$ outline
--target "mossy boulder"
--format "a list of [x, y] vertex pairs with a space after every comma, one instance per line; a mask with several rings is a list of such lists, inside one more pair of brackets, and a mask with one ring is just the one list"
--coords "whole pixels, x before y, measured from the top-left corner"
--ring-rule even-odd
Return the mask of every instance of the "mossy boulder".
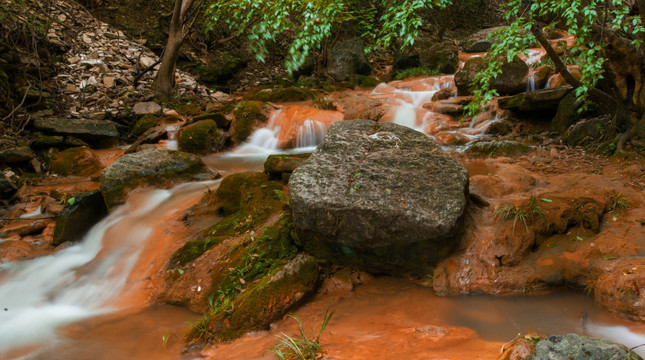
[[607, 117], [594, 117], [596, 118], [585, 119], [573, 125], [567, 130], [563, 136], [563, 139], [566, 144], [572, 146], [582, 145], [585, 143], [592, 142], [600, 139], [611, 122], [611, 118]]
[[291, 173], [307, 159], [308, 159], [311, 154], [306, 152], [305, 154], [283, 155], [270, 155], [267, 159], [264, 164], [264, 171], [268, 174], [273, 178], [282, 178], [284, 173]]
[[598, 116], [601, 113], [598, 108], [594, 103], [589, 103], [587, 108], [583, 111], [579, 111], [583, 104], [577, 100], [575, 93], [576, 92], [570, 91], [559, 103], [556, 114], [551, 122], [551, 127], [556, 131], [563, 134], [573, 125], [582, 119], [588, 117]]
[[469, 154], [474, 155], [491, 157], [504, 156], [508, 156], [510, 157], [524, 154], [530, 151], [530, 147], [522, 143], [515, 141], [481, 141], [475, 143], [465, 151]]
[[263, 103], [259, 101], [248, 101], [239, 103], [234, 113], [235, 117], [233, 124], [233, 139], [238, 143], [244, 141], [252, 132], [256, 126], [267, 121], [267, 117], [263, 112]]
[[53, 147], [60, 147], [64, 146], [64, 137], [62, 136], [50, 135], [46, 135], [40, 134], [37, 139], [36, 139], [31, 143], [31, 147], [35, 149], [47, 149]]
[[53, 160], [50, 161], [50, 169], [55, 173], [66, 176], [72, 175], [79, 176], [91, 176], [97, 174], [101, 169], [101, 163], [99, 159], [92, 150], [86, 147], [77, 147], [67, 149], [58, 153]]
[[[528, 81], [529, 67], [522, 59], [517, 56], [510, 62], [504, 61], [501, 68], [501, 73], [491, 80], [491, 87], [503, 95], [514, 94], [524, 91]], [[475, 78], [476, 74], [484, 70], [487, 66], [486, 61], [483, 57], [473, 57], [464, 63], [464, 67], [455, 74], [455, 81], [459, 96], [470, 95], [474, 89], [472, 85]]]
[[280, 103], [281, 102], [291, 102], [311, 100], [315, 98], [315, 94], [312, 90], [304, 88], [291, 86], [293, 87], [270, 89], [262, 89], [255, 92], [250, 95], [249, 99], [259, 101]]
[[247, 60], [243, 58], [234, 56], [226, 52], [222, 52], [211, 59], [211, 65], [207, 67], [202, 67], [198, 69], [199, 77], [200, 81], [207, 84], [223, 84], [234, 77], [235, 73], [247, 65]]
[[224, 148], [225, 140], [225, 134], [219, 130], [214, 120], [203, 120], [184, 127], [178, 132], [178, 147], [182, 151], [199, 154], [206, 154], [220, 151]]
[[136, 122], [132, 128], [132, 132], [136, 137], [141, 136], [145, 132], [150, 129], [155, 127], [159, 124], [160, 120], [158, 116], [151, 114], [146, 114], [140, 119]]
[[364, 88], [372, 88], [377, 86], [381, 81], [375, 77], [373, 76], [369, 76], [357, 74], [351, 74], [349, 77], [349, 81], [355, 85]]
[[212, 178], [214, 174], [210, 172], [198, 156], [183, 152], [160, 149], [150, 149], [130, 154], [126, 154], [103, 171], [100, 177], [100, 188], [109, 209], [125, 202], [129, 191], [141, 186], [150, 185], [167, 186], [179, 181], [185, 181]]
[[458, 51], [457, 46], [450, 42], [437, 42], [434, 40], [426, 38], [420, 38], [408, 49], [404, 52], [396, 54], [394, 59], [393, 70], [396, 71], [422, 67], [434, 70], [439, 73], [452, 74], [457, 70], [459, 64]]
[[188, 103], [190, 104], [185, 104], [178, 107], [176, 110], [178, 114], [186, 116], [194, 116], [200, 114], [202, 111], [202, 106], [194, 103]]
[[202, 113], [193, 117], [193, 120], [197, 122], [205, 120], [212, 120], [216, 123], [218, 128], [226, 130], [230, 127], [231, 120], [227, 119], [224, 112], [220, 109], [210, 109]]
[[343, 81], [348, 79], [351, 74], [370, 75], [371, 71], [371, 65], [364, 52], [364, 47], [360, 38], [356, 37], [348, 40], [336, 43], [332, 48], [328, 50], [327, 61], [327, 73], [337, 81]]
[[[286, 264], [277, 267], [254, 283], [242, 293], [232, 300], [229, 311], [217, 311], [209, 320], [207, 325], [209, 330], [206, 336], [220, 340], [230, 340], [238, 337], [249, 331], [268, 329], [269, 325], [283, 316], [292, 308], [302, 302], [305, 298], [313, 293], [318, 282], [319, 271], [316, 259], [308, 255], [301, 254], [296, 256]], [[206, 341], [201, 334], [193, 330], [188, 334], [189, 338], [201, 338]]]

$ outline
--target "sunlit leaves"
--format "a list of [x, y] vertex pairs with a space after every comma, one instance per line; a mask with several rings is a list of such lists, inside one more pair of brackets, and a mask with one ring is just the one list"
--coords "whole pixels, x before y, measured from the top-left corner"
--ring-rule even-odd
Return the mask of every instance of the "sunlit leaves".
[[547, 29], [556, 24], [564, 24], [564, 29], [576, 39], [571, 54], [576, 58], [581, 77], [581, 84], [575, 92], [579, 100], [585, 104], [590, 90], [594, 88], [599, 80], [603, 78], [603, 65], [606, 60], [604, 50], [606, 38], [600, 38], [597, 31], [598, 27], [606, 27], [631, 40], [632, 45], [640, 46], [641, 40], [636, 37], [645, 31], [639, 17], [630, 17], [628, 4], [621, 0], [533, 0], [529, 2], [521, 0], [509, 0], [504, 8], [506, 18], [511, 22], [509, 27], [494, 35], [497, 40], [493, 45], [487, 57], [488, 66], [476, 76], [473, 85], [478, 90], [474, 90], [474, 100], [468, 107], [469, 113], [476, 116], [492, 98], [494, 92], [490, 86], [490, 80], [499, 74], [503, 56], [509, 59], [526, 49], [533, 36], [528, 30], [537, 23]]

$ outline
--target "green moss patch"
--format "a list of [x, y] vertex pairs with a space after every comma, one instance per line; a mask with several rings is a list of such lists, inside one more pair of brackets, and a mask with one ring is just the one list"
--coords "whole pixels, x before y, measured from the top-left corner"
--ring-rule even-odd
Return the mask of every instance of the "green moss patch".
[[59, 153], [50, 163], [50, 169], [54, 172], [66, 176], [72, 175], [81, 176], [90, 176], [97, 173], [101, 170], [101, 166], [100, 161], [96, 155], [88, 148], [84, 147], [76, 147], [74, 148], [70, 148]]
[[218, 131], [217, 124], [212, 120], [203, 120], [185, 127], [179, 131], [178, 140], [178, 145], [180, 150], [192, 153], [204, 154], [220, 150], [224, 142]]
[[158, 125], [160, 121], [159, 117], [155, 115], [151, 114], [146, 114], [140, 119], [135, 123], [132, 129], [132, 133], [137, 137], [141, 135], [146, 131]]
[[236, 142], [240, 142], [246, 139], [251, 133], [253, 129], [257, 124], [265, 122], [267, 119], [263, 112], [263, 103], [258, 101], [248, 101], [239, 103], [235, 111], [234, 134], [234, 138]]

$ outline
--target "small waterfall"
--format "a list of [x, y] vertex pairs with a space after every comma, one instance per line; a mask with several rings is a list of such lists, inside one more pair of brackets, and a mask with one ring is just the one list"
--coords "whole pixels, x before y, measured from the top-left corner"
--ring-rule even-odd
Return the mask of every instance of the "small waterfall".
[[203, 192], [204, 186], [208, 182], [183, 184], [171, 190], [153, 190], [137, 195], [135, 205], [130, 202], [120, 207], [90, 230], [83, 240], [51, 255], [23, 261], [0, 264], [0, 358], [13, 358], [12, 352], [29, 352], [28, 347], [34, 343], [45, 352], [46, 344], [55, 340], [57, 328], [88, 317], [112, 311], [110, 305], [124, 290], [129, 276], [153, 230], [183, 203], [200, 196]]
[[241, 154], [269, 154], [274, 153], [278, 150], [279, 134], [281, 128], [277, 123], [283, 109], [278, 109], [272, 113], [268, 122], [267, 126], [256, 130], [252, 133], [249, 139], [236, 150], [236, 153]]
[[527, 84], [525, 90], [527, 92], [533, 91], [537, 90], [535, 78], [535, 74], [531, 74], [528, 79]]
[[326, 126], [322, 123], [318, 121], [312, 120], [305, 120], [303, 124], [298, 128], [298, 132], [297, 136], [296, 145], [297, 148], [314, 147], [318, 145], [322, 141], [325, 136], [327, 132]]
[[176, 138], [178, 129], [180, 127], [177, 125], [167, 125], [165, 129], [167, 132], [168, 139], [166, 142], [166, 148], [170, 150], [178, 150], [178, 143]]

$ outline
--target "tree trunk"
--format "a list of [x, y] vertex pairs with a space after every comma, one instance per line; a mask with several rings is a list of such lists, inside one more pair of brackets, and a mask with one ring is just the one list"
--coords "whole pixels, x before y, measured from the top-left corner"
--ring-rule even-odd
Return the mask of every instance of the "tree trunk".
[[183, 0], [176, 0], [172, 18], [170, 23], [168, 41], [165, 49], [160, 67], [155, 82], [155, 94], [164, 99], [170, 98], [173, 94], [175, 69], [179, 53], [180, 48], [184, 38], [183, 33], [182, 4]]

